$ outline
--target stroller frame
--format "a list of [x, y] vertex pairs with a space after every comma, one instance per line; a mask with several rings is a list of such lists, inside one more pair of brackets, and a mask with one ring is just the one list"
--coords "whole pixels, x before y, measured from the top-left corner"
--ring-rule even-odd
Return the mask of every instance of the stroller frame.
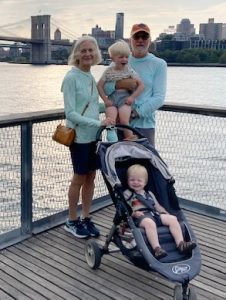
[[[198, 246], [193, 250], [190, 256], [179, 258], [176, 255], [176, 261], [169, 261], [165, 258], [158, 260], [154, 257], [151, 251], [150, 245], [148, 245], [141, 228], [136, 227], [131, 214], [131, 209], [124, 198], [123, 193], [122, 182], [118, 179], [118, 175], [112, 166], [113, 171], [109, 178], [109, 167], [106, 171], [106, 166], [102, 166], [106, 163], [106, 157], [112, 161], [111, 152], [116, 153], [115, 149], [121, 147], [125, 146], [134, 150], [137, 146], [139, 149], [146, 148], [156, 156], [151, 160], [155, 168], [159, 167], [166, 178], [167, 183], [171, 188], [171, 195], [173, 199], [173, 208], [168, 205], [161, 203], [169, 212], [174, 214], [180, 219], [183, 233], [186, 240], [197, 240], [183, 213], [180, 209], [177, 197], [174, 190], [173, 185], [175, 181], [169, 172], [167, 167], [157, 152], [141, 134], [136, 130], [128, 126], [122, 125], [116, 125], [117, 129], [127, 128], [131, 130], [137, 135], [139, 139], [135, 141], [125, 141], [114, 143], [104, 142], [99, 142], [98, 153], [102, 158], [101, 169], [102, 175], [106, 184], [116, 209], [115, 215], [113, 220], [113, 224], [103, 246], [101, 246], [93, 239], [88, 240], [85, 245], [85, 255], [87, 263], [91, 269], [96, 269], [100, 267], [102, 255], [120, 252], [125, 256], [136, 266], [149, 271], [157, 271], [163, 276], [177, 283], [174, 290], [174, 299], [179, 300], [197, 299], [195, 289], [189, 285], [190, 280], [199, 273], [201, 265], [201, 258], [200, 251]], [[125, 222], [127, 224], [137, 244], [131, 248], [127, 248], [123, 242], [130, 239], [120, 233], [120, 225]], [[128, 158], [124, 160], [139, 162], [144, 158]], [[109, 249], [112, 242], [119, 249]], [[101, 128], [98, 133], [100, 141], [102, 132], [105, 128]], [[167, 229], [163, 228], [165, 238]], [[103, 158], [102, 151], [104, 151], [105, 162]], [[111, 176], [115, 178], [111, 181]]]

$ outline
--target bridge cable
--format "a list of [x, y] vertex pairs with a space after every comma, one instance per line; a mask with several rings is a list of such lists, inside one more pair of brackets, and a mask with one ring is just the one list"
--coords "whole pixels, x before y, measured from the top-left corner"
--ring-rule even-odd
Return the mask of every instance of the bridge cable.
[[31, 19], [29, 18], [16, 22], [3, 25], [0, 26], [0, 28], [11, 27], [16, 27], [13, 25], [18, 25], [26, 22]]
[[63, 34], [65, 31], [66, 35], [68, 35], [73, 38], [73, 40], [78, 38], [78, 34], [73, 32], [67, 27], [65, 25], [61, 24], [55, 19], [52, 18], [51, 25], [52, 23], [55, 27], [60, 29], [60, 32], [62, 29]]

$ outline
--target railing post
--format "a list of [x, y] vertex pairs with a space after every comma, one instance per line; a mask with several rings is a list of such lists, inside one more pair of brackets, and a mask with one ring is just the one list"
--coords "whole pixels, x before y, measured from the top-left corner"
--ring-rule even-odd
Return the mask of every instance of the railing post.
[[21, 126], [21, 230], [22, 234], [31, 234], [32, 230], [32, 121], [25, 122]]

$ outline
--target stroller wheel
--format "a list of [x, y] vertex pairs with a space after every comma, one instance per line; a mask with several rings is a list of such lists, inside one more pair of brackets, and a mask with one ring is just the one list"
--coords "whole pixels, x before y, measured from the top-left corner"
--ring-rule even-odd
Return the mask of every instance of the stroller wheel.
[[177, 300], [183, 300], [183, 296], [182, 287], [181, 285], [176, 285], [174, 289], [174, 298], [172, 299]]
[[174, 294], [174, 298], [172, 299], [177, 300], [197, 300], [196, 291], [195, 293], [195, 288], [190, 286], [187, 288], [187, 292], [184, 294], [183, 295], [183, 290], [181, 285], [177, 285], [176, 287], [175, 285]]
[[90, 268], [95, 269], [99, 268], [99, 267], [101, 263], [102, 252], [99, 246], [96, 242], [92, 240], [88, 240], [85, 245], [85, 256], [87, 263]]
[[196, 291], [195, 293], [195, 288], [190, 286], [188, 289], [188, 299], [191, 300], [197, 300]]

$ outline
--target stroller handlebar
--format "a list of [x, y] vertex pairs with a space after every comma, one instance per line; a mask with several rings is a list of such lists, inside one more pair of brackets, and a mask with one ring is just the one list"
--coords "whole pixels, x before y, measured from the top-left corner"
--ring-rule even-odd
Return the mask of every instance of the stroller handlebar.
[[144, 138], [144, 136], [136, 129], [128, 125], [115, 124], [114, 126], [101, 126], [97, 132], [96, 136], [96, 140], [98, 141], [102, 141], [102, 133], [104, 130], [117, 129], [121, 130], [122, 132], [124, 129], [128, 129], [132, 131], [133, 133], [134, 134], [138, 136], [138, 138]]

